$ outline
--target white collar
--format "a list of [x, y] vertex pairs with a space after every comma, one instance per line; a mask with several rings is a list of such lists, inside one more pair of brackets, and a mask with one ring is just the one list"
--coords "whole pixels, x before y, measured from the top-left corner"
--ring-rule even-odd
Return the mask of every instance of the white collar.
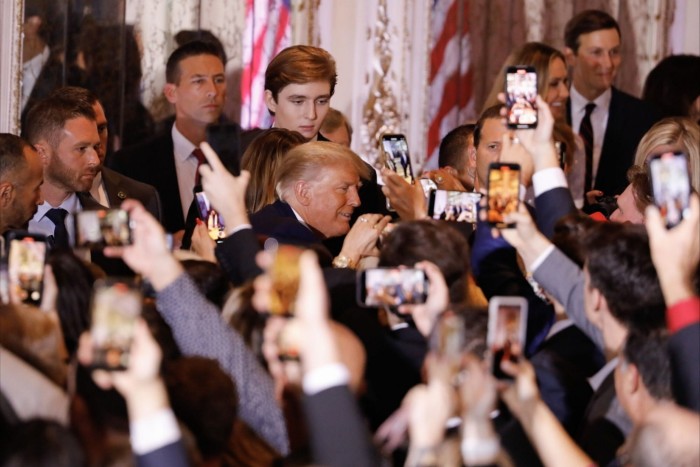
[[48, 201], [44, 201], [42, 204], [37, 207], [37, 212], [34, 218], [38, 220], [36, 221], [41, 221], [45, 216], [48, 211], [55, 208], [61, 208], [66, 210], [70, 214], [80, 210], [81, 206], [77, 194], [74, 192], [64, 199], [60, 205], [53, 207]]
[[577, 91], [573, 84], [570, 89], [570, 95], [572, 107], [572, 114], [582, 111], [589, 102], [595, 103], [597, 108], [608, 109], [612, 98], [612, 88], [609, 88], [592, 101], [590, 101]]
[[182, 162], [188, 159], [192, 154], [192, 153], [197, 147], [182, 134], [177, 128], [176, 124], [174, 122], [173, 124], [171, 132], [173, 143], [174, 156], [178, 160]]

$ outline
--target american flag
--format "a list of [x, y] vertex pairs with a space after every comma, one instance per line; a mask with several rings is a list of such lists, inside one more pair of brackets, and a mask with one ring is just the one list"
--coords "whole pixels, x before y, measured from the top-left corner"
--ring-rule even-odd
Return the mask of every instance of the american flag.
[[243, 43], [243, 68], [241, 80], [241, 125], [244, 129], [257, 127], [266, 128], [270, 126], [271, 119], [264, 102], [264, 76], [267, 65], [278, 52], [290, 45], [291, 39], [291, 0], [246, 0], [246, 22]]
[[472, 94], [472, 73], [470, 65], [470, 44], [468, 26], [468, 0], [434, 0], [431, 15], [431, 42], [428, 102], [428, 116], [427, 159], [424, 168], [436, 168], [438, 164], [438, 150], [441, 139], [452, 129], [466, 122], [469, 106], [473, 107]]

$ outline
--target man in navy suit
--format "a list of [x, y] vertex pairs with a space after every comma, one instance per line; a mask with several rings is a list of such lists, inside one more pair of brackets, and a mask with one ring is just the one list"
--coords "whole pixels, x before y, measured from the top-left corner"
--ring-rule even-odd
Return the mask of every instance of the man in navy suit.
[[[574, 130], [580, 133], [586, 144], [586, 132], [591, 136], [590, 186], [585, 190], [595, 190], [595, 196], [620, 194], [627, 186], [626, 171], [633, 164], [635, 151], [639, 141], [646, 132], [661, 116], [656, 110], [640, 100], [613, 87], [613, 83], [622, 60], [621, 51], [621, 32], [618, 23], [607, 13], [597, 10], [586, 10], [573, 17], [565, 26], [565, 55], [572, 70], [572, 83], [568, 104], [568, 120]], [[586, 128], [586, 122], [590, 120], [590, 127]]]
[[206, 138], [206, 129], [208, 125], [219, 121], [226, 96], [226, 87], [223, 58], [216, 46], [200, 41], [194, 41], [182, 45], [171, 54], [166, 65], [166, 82], [163, 95], [175, 106], [175, 121], [171, 129], [141, 144], [117, 152], [108, 158], [107, 165], [114, 170], [137, 180], [154, 186], [159, 194], [163, 210], [162, 224], [168, 232], [175, 233], [183, 231], [187, 214], [194, 197], [193, 191], [197, 180], [197, 170], [204, 158], [196, 149]]

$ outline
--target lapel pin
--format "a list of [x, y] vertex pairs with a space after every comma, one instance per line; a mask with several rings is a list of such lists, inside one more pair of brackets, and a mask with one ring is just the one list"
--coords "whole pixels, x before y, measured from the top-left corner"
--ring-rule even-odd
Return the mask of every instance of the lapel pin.
[[123, 200], [124, 199], [127, 197], [125, 193], [123, 191], [119, 191], [117, 194], [117, 196], [118, 198]]

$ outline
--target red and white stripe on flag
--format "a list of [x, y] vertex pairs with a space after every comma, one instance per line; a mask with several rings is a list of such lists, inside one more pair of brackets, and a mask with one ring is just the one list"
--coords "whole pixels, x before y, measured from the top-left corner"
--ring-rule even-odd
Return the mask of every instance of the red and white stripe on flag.
[[428, 114], [427, 159], [424, 167], [428, 169], [437, 168], [438, 162], [438, 150], [441, 139], [452, 129], [466, 122], [467, 109], [472, 99], [472, 74], [470, 64], [470, 44], [468, 26], [468, 0], [434, 0], [431, 14], [431, 41], [428, 104]]
[[267, 65], [278, 52], [290, 45], [291, 37], [291, 24], [290, 17], [291, 11], [290, 0], [246, 0], [246, 14], [245, 31], [243, 39], [243, 67], [241, 81], [241, 125], [244, 129], [257, 127], [266, 128], [270, 126], [271, 118], [264, 103], [264, 76]]

